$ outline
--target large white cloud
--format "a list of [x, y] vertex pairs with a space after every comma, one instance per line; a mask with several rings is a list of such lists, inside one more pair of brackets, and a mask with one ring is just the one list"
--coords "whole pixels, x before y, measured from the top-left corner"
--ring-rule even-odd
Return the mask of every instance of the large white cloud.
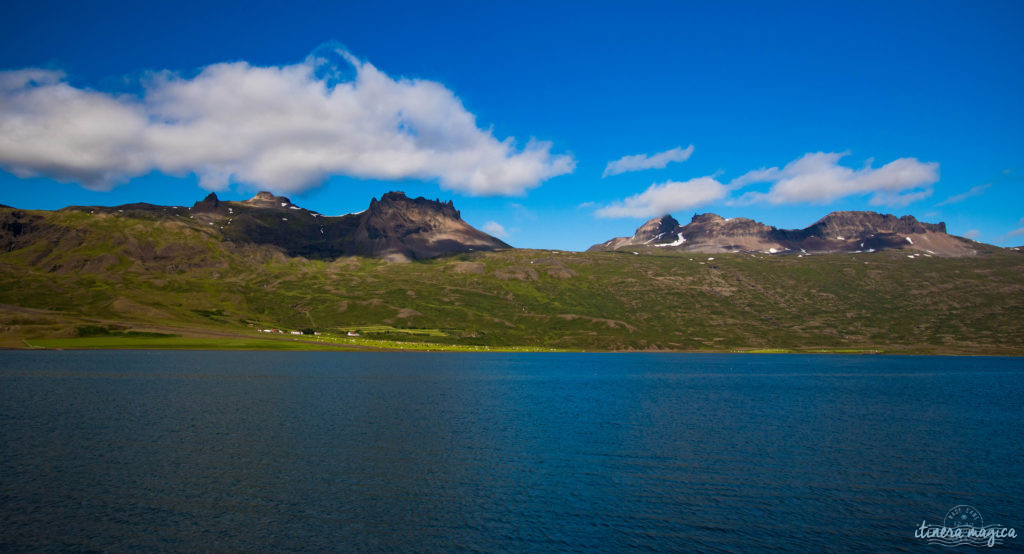
[[0, 72], [0, 166], [21, 177], [44, 175], [65, 181], [78, 181], [95, 188], [103, 188], [125, 177], [144, 174], [152, 168], [150, 156], [141, 145], [150, 121], [141, 106], [127, 99], [71, 87], [65, 82], [63, 72], [30, 69], [17, 71]]
[[808, 153], [780, 169], [776, 167], [751, 171], [732, 181], [729, 186], [737, 188], [754, 183], [772, 183], [768, 192], [747, 192], [738, 199], [739, 204], [761, 202], [776, 204], [807, 203], [827, 203], [844, 197], [871, 194], [871, 205], [901, 206], [931, 195], [931, 185], [939, 179], [939, 164], [934, 162], [921, 162], [914, 158], [899, 158], [878, 168], [872, 168], [870, 160], [862, 169], [854, 169], [840, 165], [838, 161], [849, 153]]
[[666, 167], [668, 163], [685, 161], [692, 155], [694, 148], [692, 144], [686, 148], [677, 147], [667, 151], [651, 155], [644, 154], [630, 155], [608, 163], [601, 177], [612, 176], [627, 172]]
[[142, 97], [120, 96], [70, 86], [62, 73], [37, 69], [0, 72], [0, 166], [20, 176], [45, 176], [102, 190], [154, 170], [176, 175], [197, 174], [203, 187], [216, 191], [236, 182], [280, 192], [296, 192], [318, 185], [332, 174], [381, 179], [437, 179], [444, 188], [476, 195], [518, 195], [547, 179], [574, 171], [575, 161], [570, 155], [552, 155], [550, 142], [532, 140], [519, 149], [512, 138], [498, 140], [491, 131], [479, 128], [474, 117], [451, 91], [435, 81], [395, 79], [342, 50], [322, 51], [301, 63], [289, 66], [255, 67], [243, 62], [210, 65], [191, 79], [166, 72], [148, 77]]
[[701, 177], [682, 182], [668, 182], [652, 185], [645, 191], [596, 210], [595, 214], [600, 217], [654, 217], [702, 205], [722, 199], [728, 194], [728, 187], [711, 177]]

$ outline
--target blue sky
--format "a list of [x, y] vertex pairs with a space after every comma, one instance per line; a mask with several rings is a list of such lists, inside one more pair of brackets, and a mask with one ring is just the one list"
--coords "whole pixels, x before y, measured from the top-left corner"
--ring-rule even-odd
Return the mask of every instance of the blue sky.
[[36, 2], [7, 6], [0, 28], [0, 204], [52, 210], [69, 204], [153, 203], [188, 206], [214, 189], [223, 199], [243, 199], [264, 188], [285, 194], [301, 205], [330, 215], [361, 211], [373, 197], [390, 190], [454, 201], [468, 223], [499, 232], [514, 246], [579, 250], [614, 236], [628, 235], [646, 219], [668, 211], [685, 223], [694, 212], [749, 217], [780, 227], [804, 227], [830, 211], [866, 209], [946, 222], [950, 232], [1001, 245], [1024, 244], [1024, 4], [1017, 2], [736, 2], [376, 3], [255, 2], [224, 4], [151, 2], [137, 8], [109, 2]]

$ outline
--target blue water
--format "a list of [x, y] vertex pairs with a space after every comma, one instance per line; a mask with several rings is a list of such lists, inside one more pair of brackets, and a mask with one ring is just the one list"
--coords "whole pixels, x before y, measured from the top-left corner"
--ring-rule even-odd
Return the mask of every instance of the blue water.
[[[124, 551], [266, 550], [287, 551], [417, 550], [538, 551], [759, 551], [918, 551], [926, 546], [912, 535], [920, 522], [938, 523], [957, 504], [971, 504], [989, 522], [1024, 530], [1024, 360], [1010, 358], [754, 355], [468, 354], [97, 351], [93, 352], [0, 352], [0, 550]], [[1024, 549], [1020, 537], [1001, 548]]]

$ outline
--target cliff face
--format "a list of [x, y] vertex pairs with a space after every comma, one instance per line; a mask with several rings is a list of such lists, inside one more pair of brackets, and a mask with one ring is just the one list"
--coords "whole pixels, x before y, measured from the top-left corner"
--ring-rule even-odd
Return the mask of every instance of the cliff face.
[[622, 248], [665, 248], [696, 252], [755, 252], [776, 253], [791, 252], [803, 254], [821, 253], [866, 252], [889, 249], [907, 249], [920, 250], [931, 255], [956, 256], [974, 255], [976, 251], [967, 240], [948, 235], [944, 223], [933, 224], [920, 222], [910, 215], [899, 217], [893, 215], [862, 211], [844, 211], [831, 213], [805, 229], [778, 229], [747, 218], [726, 219], [711, 213], [694, 215], [687, 225], [679, 225], [671, 215], [653, 219], [641, 226], [633, 237], [616, 238], [591, 247], [589, 251], [616, 250]]
[[674, 232], [679, 225], [678, 221], [670, 215], [666, 215], [662, 217], [650, 220], [639, 228], [637, 230], [633, 237], [633, 241], [640, 241], [645, 242], [659, 239], [668, 234]]
[[725, 219], [713, 213], [696, 215], [692, 218], [691, 223], [680, 229], [687, 241], [694, 242], [702, 240], [711, 241], [720, 238], [732, 238], [760, 236], [770, 232], [772, 228], [759, 222], [745, 218], [737, 218]]
[[55, 239], [59, 236], [60, 230], [46, 222], [42, 216], [21, 210], [13, 209], [11, 210], [0, 210], [0, 253], [15, 250], [23, 247], [39, 237], [44, 236]]

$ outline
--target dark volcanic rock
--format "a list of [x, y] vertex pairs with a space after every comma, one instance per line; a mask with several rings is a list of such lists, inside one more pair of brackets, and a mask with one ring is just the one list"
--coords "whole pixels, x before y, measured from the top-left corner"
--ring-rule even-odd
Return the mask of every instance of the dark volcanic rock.
[[195, 203], [191, 209], [192, 213], [228, 213], [228, 207], [220, 202], [216, 194], [211, 192], [204, 200]]
[[52, 231], [54, 227], [46, 223], [43, 217], [20, 210], [15, 209], [5, 210], [0, 213], [0, 252], [15, 250], [29, 243], [32, 236]]

